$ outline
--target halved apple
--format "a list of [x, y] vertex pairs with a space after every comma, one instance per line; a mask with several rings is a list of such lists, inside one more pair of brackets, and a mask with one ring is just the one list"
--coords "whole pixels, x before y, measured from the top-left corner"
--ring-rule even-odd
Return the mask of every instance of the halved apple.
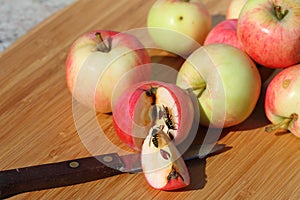
[[148, 134], [151, 127], [157, 123], [159, 118], [159, 124], [163, 125], [163, 131], [167, 133], [172, 140], [174, 139], [176, 145], [183, 141], [189, 133], [193, 123], [194, 115], [194, 105], [188, 93], [174, 84], [156, 81], [148, 81], [144, 82], [141, 82], [127, 89], [118, 99], [113, 107], [113, 117], [114, 127], [118, 136], [125, 144], [134, 149], [140, 151], [144, 140]]

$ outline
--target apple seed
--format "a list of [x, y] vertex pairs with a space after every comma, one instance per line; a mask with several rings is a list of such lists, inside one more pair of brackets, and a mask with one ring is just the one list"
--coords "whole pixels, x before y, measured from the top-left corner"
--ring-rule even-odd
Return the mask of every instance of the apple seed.
[[171, 156], [170, 153], [162, 149], [160, 149], [160, 153], [162, 157], [166, 160], [169, 160]]

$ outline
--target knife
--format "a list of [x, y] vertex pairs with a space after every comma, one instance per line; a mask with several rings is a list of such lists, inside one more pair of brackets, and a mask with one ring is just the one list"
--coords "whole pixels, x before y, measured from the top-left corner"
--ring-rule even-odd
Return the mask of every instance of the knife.
[[[110, 153], [97, 156], [77, 159], [54, 163], [40, 165], [8, 170], [0, 171], [0, 199], [7, 198], [21, 193], [65, 186], [88, 182], [117, 175], [124, 173], [134, 173], [141, 172], [142, 170], [140, 158], [140, 154], [136, 153], [120, 156], [116, 153]], [[226, 145], [222, 144], [217, 144], [215, 145], [203, 145], [200, 147], [189, 148], [183, 155], [184, 160], [186, 161], [198, 158], [202, 159], [220, 152], [225, 149]], [[199, 153], [200, 151], [205, 153]], [[207, 151], [202, 151], [206, 149]]]

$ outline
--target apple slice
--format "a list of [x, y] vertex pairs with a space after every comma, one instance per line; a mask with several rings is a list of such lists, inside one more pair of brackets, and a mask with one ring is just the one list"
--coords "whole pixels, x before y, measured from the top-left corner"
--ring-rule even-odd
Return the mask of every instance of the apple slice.
[[194, 115], [194, 105], [188, 93], [174, 84], [172, 84], [156, 81], [145, 81], [132, 86], [123, 92], [121, 96], [117, 100], [113, 108], [113, 117], [114, 127], [119, 138], [123, 142], [128, 146], [136, 150], [140, 151], [144, 140], [148, 134], [151, 127], [156, 124], [163, 125], [163, 131], [167, 133], [172, 140], [175, 140], [176, 145], [183, 141], [190, 132], [193, 123]]
[[190, 182], [190, 178], [189, 173], [184, 161], [176, 147], [173, 141], [171, 141], [166, 132], [163, 131], [163, 125], [154, 125], [150, 130], [148, 135], [144, 141], [142, 147], [141, 158], [142, 168], [147, 181], [153, 188], [163, 190], [173, 190], [181, 188], [188, 186]]

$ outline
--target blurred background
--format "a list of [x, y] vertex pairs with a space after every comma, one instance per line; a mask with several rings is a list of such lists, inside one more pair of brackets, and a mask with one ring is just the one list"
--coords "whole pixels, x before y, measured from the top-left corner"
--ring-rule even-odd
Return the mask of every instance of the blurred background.
[[76, 1], [77, 0], [0, 0], [0, 53], [14, 42], [15, 40], [23, 35], [39, 23], [51, 15], [63, 8]]

